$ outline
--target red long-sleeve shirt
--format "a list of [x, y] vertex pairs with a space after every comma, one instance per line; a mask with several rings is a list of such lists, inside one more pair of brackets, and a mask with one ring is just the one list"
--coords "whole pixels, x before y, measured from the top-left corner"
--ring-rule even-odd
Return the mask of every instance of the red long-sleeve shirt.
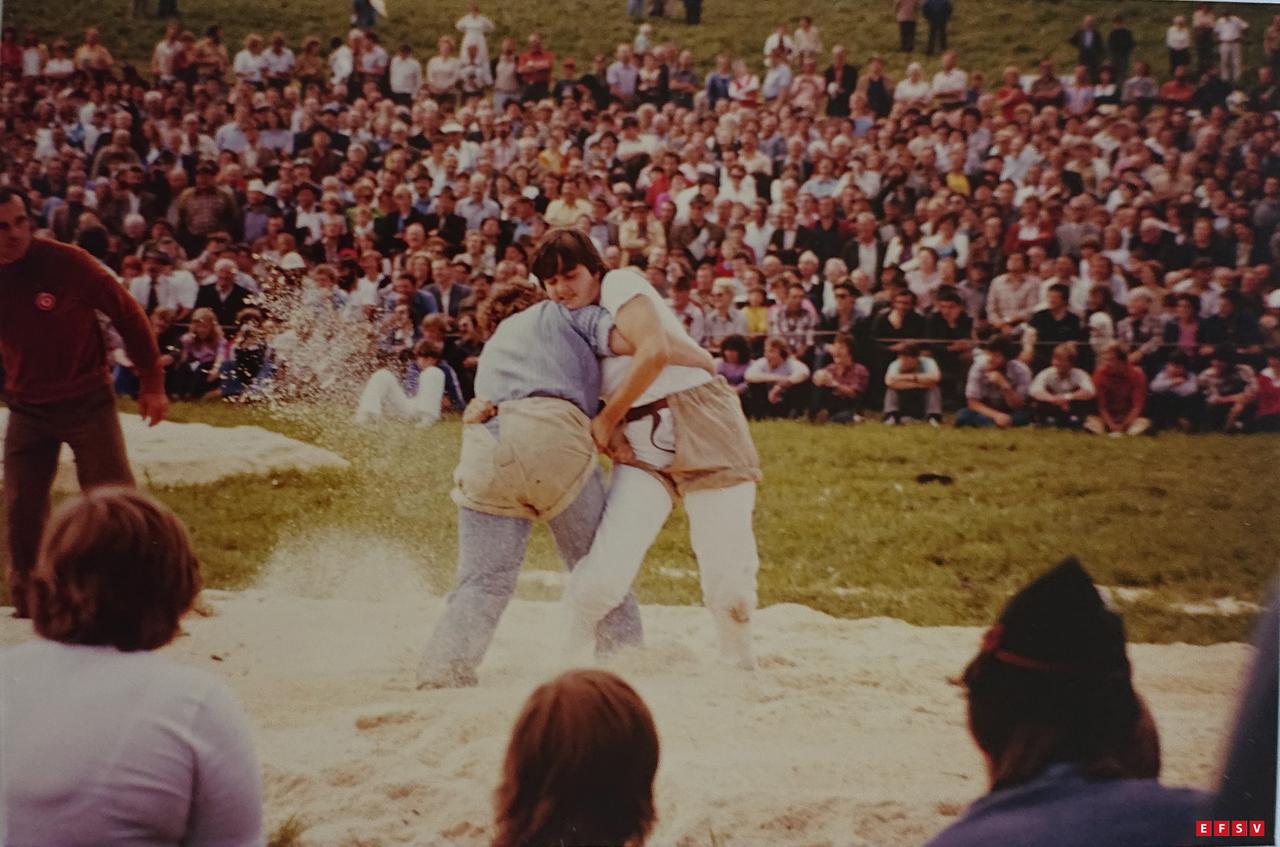
[[1147, 390], [1147, 383], [1144, 373], [1138, 368], [1132, 365], [1126, 365], [1125, 370], [1115, 371], [1103, 365], [1094, 370], [1093, 379], [1099, 408], [1108, 412], [1113, 419], [1122, 420], [1135, 408], [1141, 411], [1146, 402]]
[[74, 398], [110, 382], [107, 366], [107, 352], [96, 313], [104, 313], [120, 334], [140, 377], [142, 394], [163, 392], [163, 375], [157, 345], [144, 311], [107, 268], [85, 251], [69, 244], [36, 238], [24, 258], [0, 268], [0, 361], [5, 371], [5, 392], [15, 401], [38, 404]]

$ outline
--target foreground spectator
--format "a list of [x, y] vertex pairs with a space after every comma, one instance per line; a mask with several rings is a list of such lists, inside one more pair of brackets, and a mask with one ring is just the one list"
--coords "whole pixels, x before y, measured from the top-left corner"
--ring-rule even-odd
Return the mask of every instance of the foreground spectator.
[[890, 426], [926, 418], [932, 426], [939, 426], [942, 414], [941, 371], [932, 358], [922, 355], [922, 347], [914, 342], [905, 342], [899, 348], [897, 358], [889, 365], [885, 377], [884, 422]]
[[748, 385], [746, 411], [752, 417], [757, 419], [774, 418], [787, 418], [797, 415], [804, 407], [805, 389], [810, 377], [810, 370], [800, 359], [793, 354], [790, 346], [784, 338], [774, 336], [766, 339], [764, 356], [751, 364], [745, 375], [745, 380]]
[[0, 651], [0, 743], [4, 758], [3, 802], [6, 843], [62, 845], [140, 844], [157, 845], [200, 844], [249, 845], [262, 843], [261, 777], [247, 720], [229, 687], [210, 673], [173, 662], [157, 652], [179, 634], [179, 620], [190, 608], [201, 586], [199, 567], [184, 526], [171, 512], [144, 494], [117, 488], [99, 488], [65, 503], [49, 521], [31, 587], [31, 611], [37, 639]]
[[1134, 688], [1122, 620], [1105, 607], [1091, 578], [1075, 559], [1067, 559], [1016, 594], [984, 637], [981, 650], [964, 672], [970, 733], [987, 762], [991, 792], [971, 805], [957, 821], [928, 843], [927, 847], [967, 847], [1013, 843], [1052, 847], [1135, 847], [1158, 844], [1184, 844], [1191, 840], [1197, 811], [1204, 798], [1193, 790], [1166, 788], [1158, 783], [1160, 748], [1155, 720]]
[[497, 819], [492, 847], [586, 847], [590, 845], [644, 846], [656, 818], [653, 799], [653, 786], [659, 759], [659, 739], [650, 711], [638, 694], [624, 680], [604, 670], [573, 670], [535, 689], [517, 718], [505, 758], [502, 780], [496, 792]]
[[1032, 377], [1026, 364], [1017, 359], [1017, 343], [1006, 337], [996, 337], [984, 347], [985, 356], [971, 366], [966, 384], [965, 395], [967, 406], [958, 412], [955, 419], [956, 426], [991, 427], [1006, 428], [1025, 425], [1031, 421], [1027, 405], [1029, 389]]
[[1094, 383], [1087, 373], [1076, 366], [1078, 354], [1075, 343], [1067, 342], [1057, 346], [1053, 349], [1051, 366], [1038, 373], [1030, 386], [1029, 393], [1033, 403], [1033, 416], [1037, 423], [1054, 427], [1076, 429], [1081, 428], [1091, 409], [1095, 393]]
[[1121, 342], [1110, 342], [1103, 348], [1100, 363], [1093, 376], [1097, 399], [1097, 413], [1088, 417], [1085, 422], [1085, 429], [1095, 434], [1122, 435], [1141, 435], [1151, 428], [1151, 421], [1143, 416], [1147, 398], [1147, 380], [1141, 369], [1129, 363], [1127, 349]]

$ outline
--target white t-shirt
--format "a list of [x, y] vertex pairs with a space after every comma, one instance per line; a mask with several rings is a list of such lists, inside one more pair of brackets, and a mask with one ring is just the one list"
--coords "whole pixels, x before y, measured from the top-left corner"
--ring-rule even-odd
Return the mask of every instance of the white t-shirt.
[[0, 785], [3, 791], [3, 813], [0, 817], [4, 843], [74, 847], [109, 844], [239, 847], [262, 844], [261, 777], [248, 721], [228, 686], [215, 676], [148, 651], [123, 653], [113, 648], [70, 645], [39, 639], [0, 650]]
[[[644, 297], [652, 303], [660, 318], [663, 328], [669, 332], [686, 333], [682, 322], [644, 276], [630, 267], [608, 272], [603, 278], [601, 285], [600, 304], [615, 320], [622, 307], [636, 296]], [[647, 404], [664, 397], [710, 382], [713, 377], [704, 370], [684, 366], [668, 365], [638, 399], [633, 403], [633, 407]], [[620, 387], [632, 363], [632, 356], [607, 357], [602, 363], [603, 388], [606, 395], [612, 394]]]

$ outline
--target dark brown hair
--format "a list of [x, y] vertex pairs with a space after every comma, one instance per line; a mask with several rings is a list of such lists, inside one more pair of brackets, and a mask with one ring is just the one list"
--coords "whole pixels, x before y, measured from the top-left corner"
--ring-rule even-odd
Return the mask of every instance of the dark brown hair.
[[545, 293], [539, 288], [524, 284], [514, 283], [504, 283], [493, 286], [488, 297], [479, 304], [476, 313], [477, 325], [485, 339], [491, 336], [501, 322], [512, 315], [516, 314], [547, 298]]
[[596, 277], [602, 277], [608, 269], [594, 244], [587, 235], [577, 228], [559, 227], [549, 230], [534, 249], [530, 267], [531, 272], [543, 283], [559, 275], [570, 272], [581, 265]]
[[968, 691], [968, 724], [976, 744], [988, 757], [992, 790], [1026, 783], [1053, 762], [1077, 762], [1092, 779], [1155, 778], [1160, 771], [1160, 752], [1157, 728], [1144, 702], [1134, 690], [1127, 674], [1073, 674], [1023, 668], [1005, 664], [985, 651], [968, 664], [963, 679]]
[[491, 847], [638, 847], [645, 842], [655, 820], [652, 792], [659, 756], [659, 741], [650, 711], [637, 693], [618, 676], [603, 670], [574, 670], [535, 689], [517, 719], [506, 756], [502, 781], [496, 792], [497, 832]]
[[113, 646], [123, 651], [156, 650], [171, 641], [179, 631], [179, 619], [189, 609], [202, 585], [198, 563], [183, 523], [162, 504], [130, 488], [102, 487], [85, 493], [60, 506], [45, 529], [31, 588], [32, 614], [36, 632], [47, 639], [73, 644]]

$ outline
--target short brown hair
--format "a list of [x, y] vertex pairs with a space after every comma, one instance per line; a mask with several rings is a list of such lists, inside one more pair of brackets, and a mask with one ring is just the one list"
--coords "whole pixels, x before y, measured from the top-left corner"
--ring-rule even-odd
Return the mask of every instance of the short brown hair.
[[496, 792], [497, 820], [493, 847], [525, 847], [529, 845], [611, 845], [638, 847], [644, 843], [655, 821], [652, 791], [659, 757], [659, 740], [650, 712], [640, 696], [622, 679], [604, 670], [574, 670], [535, 689], [517, 719], [506, 756], [502, 781]]
[[559, 227], [548, 231], [534, 249], [530, 270], [539, 280], [544, 282], [561, 274], [570, 272], [580, 266], [585, 266], [594, 276], [601, 277], [608, 269], [594, 244], [587, 235], [577, 228]]
[[179, 631], [179, 619], [189, 609], [202, 585], [199, 566], [184, 525], [170, 510], [147, 495], [128, 488], [106, 487], [89, 491], [60, 506], [45, 529], [31, 588], [33, 621], [36, 632], [47, 639], [74, 644], [113, 646], [123, 651], [155, 650], [170, 642]]
[[494, 286], [489, 295], [478, 307], [476, 316], [477, 324], [481, 332], [486, 338], [492, 334], [503, 320], [528, 308], [547, 298], [541, 289], [528, 285], [516, 283], [503, 283]]

